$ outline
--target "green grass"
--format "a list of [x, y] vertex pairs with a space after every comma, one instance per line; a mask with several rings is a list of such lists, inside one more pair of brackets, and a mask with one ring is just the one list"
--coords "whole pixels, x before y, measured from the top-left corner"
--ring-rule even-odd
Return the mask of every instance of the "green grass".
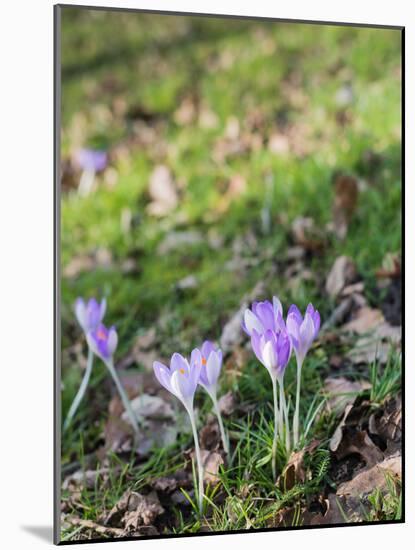
[[[62, 413], [64, 418], [83, 375], [75, 353], [67, 351], [75, 344], [84, 345], [71, 308], [76, 296], [106, 296], [108, 301], [107, 323], [116, 324], [119, 336], [118, 360], [130, 351], [137, 335], [156, 326], [159, 357], [168, 357], [175, 351], [187, 354], [205, 338], [218, 339], [227, 320], [238, 308], [243, 296], [262, 280], [270, 296], [277, 293], [286, 305], [295, 301], [303, 309], [311, 300], [326, 319], [335, 304], [324, 295], [324, 279], [335, 258], [342, 254], [352, 256], [374, 306], [377, 299], [375, 274], [385, 254], [401, 250], [400, 35], [398, 31], [200, 18], [188, 18], [72, 9], [67, 6], [62, 15], [62, 158], [68, 158], [80, 146], [104, 148], [111, 152], [110, 168], [117, 182], [110, 186], [107, 172], [97, 176], [98, 188], [86, 198], [71, 190], [62, 194], [62, 269], [75, 260], [100, 250], [110, 251], [111, 265], [81, 272], [75, 277], [62, 279]], [[270, 481], [272, 429], [271, 390], [268, 373], [251, 358], [235, 375], [224, 374], [221, 391], [233, 390], [238, 403], [254, 405], [248, 416], [227, 421], [234, 442], [232, 467], [222, 473], [218, 491], [225, 495], [222, 505], [211, 492], [209, 527], [219, 530], [266, 526], [281, 505], [301, 502], [323, 482], [317, 474], [292, 497], [279, 493]], [[291, 224], [295, 218], [309, 215], [323, 232], [332, 215], [333, 175], [340, 170], [355, 176], [362, 182], [358, 204], [344, 242], [330, 235], [325, 251], [306, 261], [315, 278], [294, 283], [284, 275], [285, 255], [292, 245]], [[87, 396], [62, 442], [62, 461], [64, 466], [94, 452], [101, 442], [111, 390], [103, 365], [96, 360]], [[138, 466], [131, 461], [120, 478], [80, 494], [87, 518], [98, 520], [103, 509], [111, 507], [126, 487], [141, 487], [148, 478], [181, 466], [180, 453], [192, 444], [188, 434], [181, 434], [172, 449], [156, 449], [148, 461]], [[166, 165], [180, 185], [180, 207], [160, 220], [148, 214], [148, 181], [156, 164]], [[318, 404], [328, 365], [328, 351], [317, 347], [310, 354], [303, 372], [302, 418]], [[392, 358], [384, 370], [368, 366], [364, 377], [373, 381], [371, 400], [378, 404], [400, 388], [400, 359]], [[260, 136], [260, 145], [221, 160], [216, 153], [232, 119], [238, 119], [241, 136]], [[184, 98], [196, 97], [199, 106], [214, 113], [212, 128], [199, 123], [198, 115], [187, 124], [180, 124], [176, 113]], [[200, 244], [183, 246], [163, 255], [156, 251], [170, 231], [196, 231], [201, 237]], [[144, 112], [155, 135], [154, 143], [136, 145], [132, 140], [139, 116]], [[287, 153], [275, 154], [267, 145], [274, 132], [285, 133], [289, 127], [293, 133]], [[327, 442], [333, 428], [333, 420], [322, 414], [307, 435]], [[177, 508], [177, 531], [196, 532], [204, 521]], [[240, 175], [247, 181], [245, 190], [224, 203], [230, 179]], [[187, 275], [195, 275], [199, 284], [194, 289], [178, 290], [177, 283]], [[290, 396], [295, 392], [294, 364], [287, 368], [285, 387]], [[342, 106], [336, 96], [350, 82], [353, 92], [347, 104]], [[237, 247], [248, 268], [228, 268]], [[124, 260], [133, 259], [139, 268], [132, 273], [121, 272]], [[202, 422], [209, 410], [208, 401], [196, 397]], [[253, 487], [248, 499], [239, 496], [248, 474]], [[270, 220], [270, 232], [264, 231], [262, 216], [265, 207]], [[127, 211], [132, 221], [127, 231], [120, 222]], [[134, 364], [135, 373], [143, 372], [143, 364]], [[279, 468], [286, 458], [280, 449]], [[215, 238], [223, 243], [216, 249], [212, 243]], [[126, 150], [115, 154], [121, 144]]]

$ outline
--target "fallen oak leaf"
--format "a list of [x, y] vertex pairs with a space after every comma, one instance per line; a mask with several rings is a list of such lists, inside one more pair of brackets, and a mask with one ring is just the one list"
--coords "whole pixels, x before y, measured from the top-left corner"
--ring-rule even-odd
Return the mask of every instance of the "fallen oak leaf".
[[327, 277], [325, 288], [328, 295], [333, 298], [338, 296], [344, 288], [356, 281], [357, 273], [355, 265], [352, 259], [344, 255], [338, 257], [335, 261]]
[[340, 460], [345, 457], [352, 454], [357, 454], [362, 457], [367, 467], [371, 467], [383, 461], [384, 457], [382, 452], [373, 442], [366, 431], [361, 430], [357, 431], [351, 429], [345, 431], [339, 444], [335, 450], [337, 459]]
[[312, 440], [307, 446], [300, 450], [292, 453], [287, 463], [277, 481], [277, 485], [285, 492], [290, 490], [297, 484], [303, 484], [306, 480], [307, 473], [305, 468], [304, 459], [307, 453], [311, 453], [319, 446], [320, 442], [319, 440]]

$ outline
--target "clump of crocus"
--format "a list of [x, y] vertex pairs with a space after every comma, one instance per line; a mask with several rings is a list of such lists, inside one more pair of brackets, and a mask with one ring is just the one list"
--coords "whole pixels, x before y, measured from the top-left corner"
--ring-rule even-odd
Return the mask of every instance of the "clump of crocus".
[[82, 298], [78, 298], [75, 304], [75, 313], [78, 321], [85, 334], [88, 346], [88, 352], [87, 367], [81, 385], [75, 398], [70, 408], [64, 424], [64, 430], [68, 427], [85, 393], [91, 375], [94, 354], [98, 356], [106, 365], [113, 379], [120, 394], [124, 407], [128, 414], [133, 428], [136, 434], [138, 433], [137, 419], [131, 407], [130, 402], [120, 381], [113, 363], [113, 358], [118, 342], [118, 338], [115, 326], [108, 329], [102, 324], [106, 309], [106, 302], [104, 298], [100, 304], [93, 298], [86, 303]]
[[202, 513], [204, 492], [203, 487], [203, 469], [197, 431], [193, 404], [196, 391], [202, 366], [202, 359], [200, 350], [196, 349], [192, 351], [190, 362], [180, 354], [174, 353], [170, 362], [170, 368], [157, 361], [154, 362], [153, 366], [156, 377], [162, 386], [178, 398], [184, 406], [189, 416], [191, 424], [194, 439], [196, 460], [198, 473], [198, 504], [200, 513]]
[[299, 438], [299, 406], [300, 396], [301, 376], [302, 366], [306, 355], [312, 343], [317, 336], [320, 328], [320, 313], [309, 303], [304, 318], [297, 306], [293, 305], [289, 308], [287, 316], [287, 329], [295, 352], [297, 365], [297, 377], [296, 400], [293, 425], [294, 445], [298, 444]]
[[[106, 301], [104, 298], [99, 304], [94, 297], [87, 302], [85, 302], [82, 298], [78, 298], [75, 303], [75, 314], [79, 324], [84, 332], [85, 336], [91, 331], [95, 330], [100, 323], [101, 323], [106, 311]], [[94, 355], [92, 349], [88, 347], [87, 365], [85, 371], [81, 384], [73, 402], [72, 403], [64, 423], [64, 429], [66, 429], [70, 424], [81, 402], [87, 388], [92, 370], [93, 364], [93, 359]]]
[[108, 162], [108, 154], [104, 151], [85, 148], [77, 151], [76, 160], [82, 171], [81, 177], [78, 190], [79, 194], [84, 196], [88, 195], [92, 188], [96, 173], [105, 169]]
[[221, 371], [223, 358], [221, 349], [216, 349], [211, 341], [205, 341], [202, 346], [200, 352], [201, 366], [199, 379], [199, 383], [206, 391], [209, 395], [213, 403], [214, 409], [218, 420], [224, 452], [229, 453], [229, 445], [227, 435], [226, 435], [217, 398], [217, 391], [218, 379]]
[[[273, 387], [275, 421], [272, 454], [272, 465], [274, 477], [276, 472], [275, 460], [278, 437], [278, 431], [282, 440], [285, 434], [285, 447], [288, 452], [291, 446], [288, 409], [284, 389], [284, 374], [293, 348], [297, 359], [297, 378], [296, 401], [293, 425], [293, 431], [294, 445], [297, 445], [299, 438], [299, 403], [301, 379], [301, 370], [304, 358], [318, 332], [320, 324], [320, 316], [310, 303], [308, 307], [304, 319], [296, 306], [291, 306], [287, 315], [287, 322], [284, 321], [282, 305], [278, 298], [274, 297], [272, 305], [269, 301], [252, 303], [252, 308], [245, 311], [242, 326], [244, 330], [251, 338], [251, 343], [255, 354], [261, 363], [266, 367], [270, 374]], [[278, 399], [277, 384], [279, 388], [279, 406]]]
[[[290, 449], [290, 435], [288, 413], [284, 390], [284, 375], [291, 353], [291, 344], [282, 315], [282, 307], [280, 301], [274, 297], [272, 305], [269, 301], [252, 303], [252, 310], [247, 309], [244, 314], [243, 328], [251, 338], [252, 347], [257, 358], [267, 369], [270, 375], [273, 389], [274, 411], [274, 435], [272, 449], [272, 467], [274, 478], [276, 477], [276, 456], [278, 436], [285, 439], [286, 448]], [[279, 388], [279, 404], [278, 401], [278, 386]]]

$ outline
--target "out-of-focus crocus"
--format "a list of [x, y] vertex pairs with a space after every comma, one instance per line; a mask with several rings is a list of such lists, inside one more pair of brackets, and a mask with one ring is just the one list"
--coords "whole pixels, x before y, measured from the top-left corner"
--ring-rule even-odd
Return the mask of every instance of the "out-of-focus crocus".
[[174, 353], [172, 356], [169, 368], [156, 360], [153, 364], [154, 374], [162, 386], [174, 395], [181, 401], [189, 415], [194, 439], [195, 451], [198, 473], [198, 500], [199, 512], [202, 513], [203, 509], [203, 470], [199, 443], [197, 433], [193, 404], [195, 392], [198, 384], [202, 365], [202, 359], [200, 350], [196, 349], [192, 351], [190, 362], [180, 354]]
[[[103, 298], [99, 304], [95, 298], [90, 298], [87, 302], [82, 298], [79, 297], [76, 301], [74, 306], [75, 314], [79, 324], [86, 335], [97, 328], [102, 321], [106, 310], [106, 300]], [[90, 345], [88, 345], [88, 351], [87, 364], [81, 384], [68, 412], [67, 416], [64, 423], [64, 429], [68, 428], [82, 400], [87, 388], [93, 367], [93, 360], [94, 354]]]
[[95, 150], [87, 148], [83, 148], [78, 151], [76, 155], [76, 160], [80, 167], [84, 170], [96, 172], [102, 171], [106, 168], [108, 160], [107, 152], [100, 150]]
[[276, 332], [286, 329], [283, 317], [283, 311], [281, 303], [277, 297], [273, 297], [273, 304], [269, 301], [258, 302], [254, 302], [251, 309], [246, 309], [244, 315], [242, 326], [243, 330], [251, 337], [254, 329], [258, 334], [263, 334], [265, 331], [270, 330]]
[[83, 298], [78, 298], [75, 303], [75, 311], [76, 317], [81, 327], [86, 334], [91, 331], [95, 330], [102, 321], [104, 317], [106, 309], [106, 298], [102, 299], [100, 304], [94, 297], [85, 302]]
[[87, 340], [89, 345], [93, 352], [105, 362], [112, 360], [113, 356], [118, 344], [118, 336], [115, 327], [113, 326], [108, 329], [101, 322], [96, 328], [87, 333]]
[[289, 335], [296, 355], [297, 367], [297, 377], [296, 400], [295, 410], [293, 423], [294, 441], [295, 446], [299, 440], [299, 408], [302, 366], [306, 355], [310, 348], [312, 343], [317, 336], [320, 328], [320, 313], [314, 308], [312, 304], [308, 304], [304, 317], [296, 305], [291, 305], [288, 311], [287, 318], [287, 330]]
[[115, 327], [110, 327], [109, 329], [104, 325], [101, 322], [96, 328], [87, 334], [87, 340], [89, 347], [104, 363], [108, 369], [113, 379], [119, 393], [125, 409], [129, 417], [132, 426], [136, 434], [139, 432], [136, 415], [132, 409], [130, 401], [121, 383], [114, 365], [113, 357], [118, 344], [118, 336]]
[[78, 151], [76, 155], [76, 160], [82, 171], [81, 178], [79, 184], [78, 191], [80, 195], [85, 196], [89, 194], [92, 188], [96, 173], [105, 169], [108, 162], [108, 157], [106, 152], [104, 151], [89, 149], [84, 148]]
[[221, 414], [217, 398], [217, 393], [218, 379], [221, 371], [223, 358], [221, 349], [216, 349], [212, 342], [206, 340], [202, 345], [200, 352], [201, 366], [199, 380], [199, 384], [204, 388], [211, 398], [214, 406], [215, 413], [217, 417], [221, 435], [224, 450], [228, 455], [229, 449], [228, 439], [225, 432]]

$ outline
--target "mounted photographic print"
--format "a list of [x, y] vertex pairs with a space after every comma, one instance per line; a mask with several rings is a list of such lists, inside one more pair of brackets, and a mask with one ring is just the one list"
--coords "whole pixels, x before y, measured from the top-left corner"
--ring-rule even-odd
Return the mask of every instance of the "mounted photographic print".
[[67, 6], [55, 6], [55, 218], [56, 224], [55, 543], [69, 543], [208, 535], [395, 522], [403, 522], [402, 437], [403, 392], [402, 381], [403, 164], [402, 149], [403, 88], [402, 84], [403, 28]]

